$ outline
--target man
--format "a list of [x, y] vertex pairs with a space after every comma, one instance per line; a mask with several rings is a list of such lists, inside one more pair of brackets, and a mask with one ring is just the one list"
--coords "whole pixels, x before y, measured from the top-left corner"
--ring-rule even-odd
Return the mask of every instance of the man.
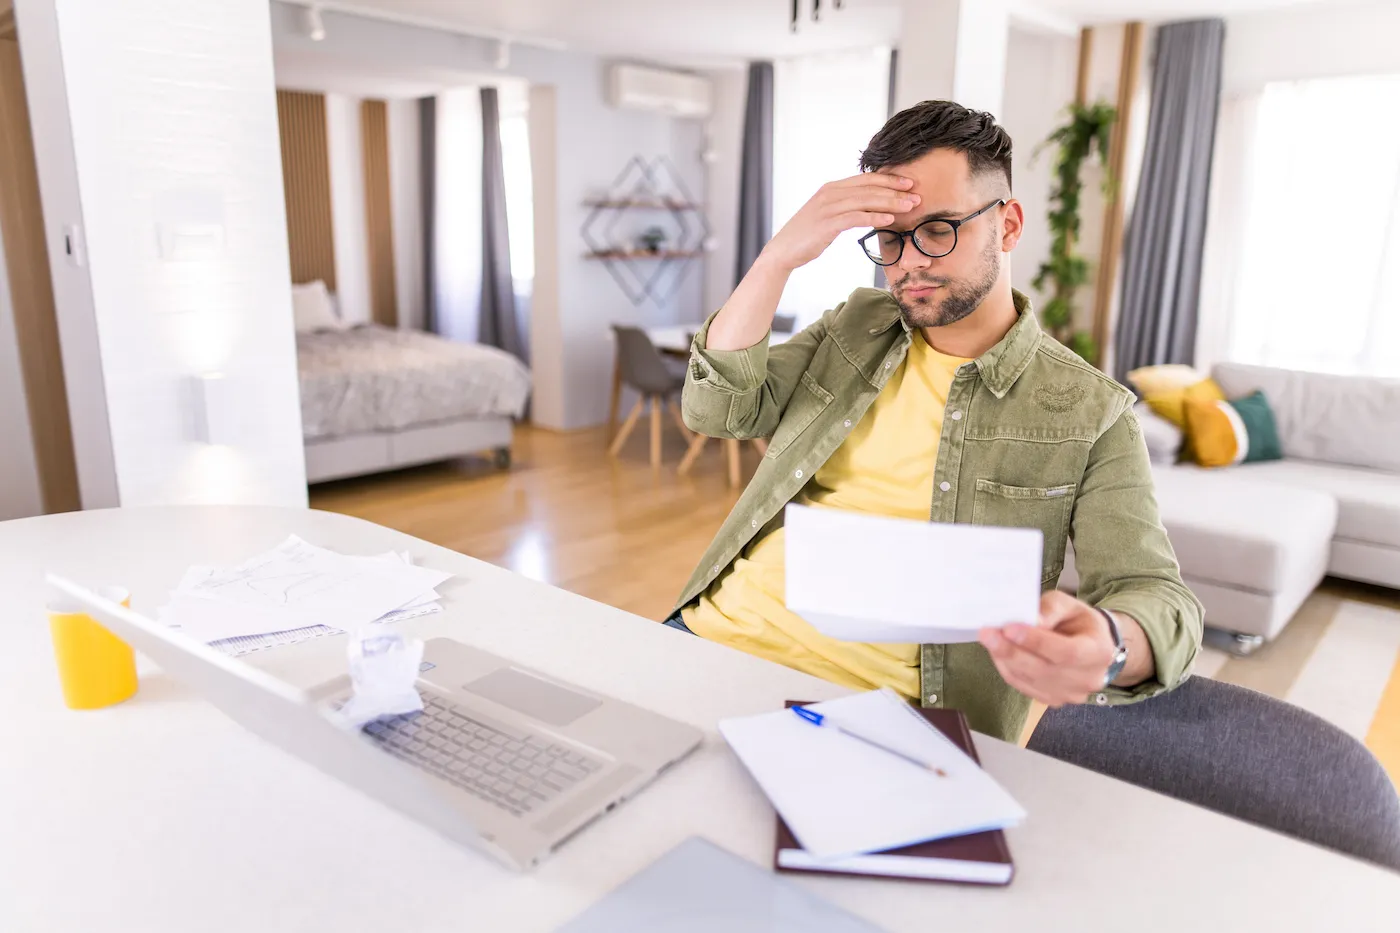
[[[764, 461], [690, 579], [668, 624], [854, 688], [891, 687], [915, 702], [962, 709], [977, 730], [1015, 741], [1034, 699], [1047, 704], [1132, 702], [1170, 689], [1184, 677], [1201, 643], [1202, 607], [1182, 582], [1155, 503], [1149, 462], [1129, 392], [1040, 331], [1026, 296], [1011, 288], [1009, 256], [1023, 232], [1023, 208], [1011, 195], [1011, 140], [991, 116], [944, 101], [927, 101], [891, 117], [861, 156], [862, 174], [825, 185], [768, 244], [731, 296], [696, 336], [683, 395], [684, 420], [697, 432], [723, 438], [772, 437]], [[951, 645], [858, 644], [826, 638], [785, 607], [782, 516], [788, 501], [938, 522], [1037, 527], [1045, 535], [1040, 618], [980, 632], [980, 642]], [[873, 227], [860, 244], [885, 271], [889, 290], [861, 289], [788, 342], [768, 348], [770, 324], [789, 274], [822, 253], [842, 230]], [[1055, 591], [1069, 538], [1074, 541], [1081, 599]]]

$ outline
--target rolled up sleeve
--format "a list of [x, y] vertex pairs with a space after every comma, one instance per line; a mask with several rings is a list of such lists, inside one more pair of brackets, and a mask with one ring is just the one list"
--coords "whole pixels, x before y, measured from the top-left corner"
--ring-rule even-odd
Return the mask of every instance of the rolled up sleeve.
[[768, 334], [754, 346], [738, 350], [715, 350], [707, 347], [709, 329], [716, 315], [711, 315], [693, 339], [682, 396], [682, 416], [689, 429], [710, 437], [744, 439], [772, 436], [801, 377], [824, 338], [830, 317], [839, 312], [839, 307], [780, 345], [770, 348]]

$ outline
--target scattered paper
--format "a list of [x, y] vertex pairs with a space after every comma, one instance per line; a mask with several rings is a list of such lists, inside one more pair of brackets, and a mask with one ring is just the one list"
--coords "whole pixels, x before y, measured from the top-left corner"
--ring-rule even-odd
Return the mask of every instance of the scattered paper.
[[369, 557], [337, 554], [292, 536], [280, 546], [231, 568], [191, 566], [158, 614], [161, 621], [233, 655], [341, 632], [369, 623], [398, 621], [441, 610], [436, 587], [451, 577], [450, 573], [414, 566], [408, 553], [391, 553]]
[[788, 505], [785, 514], [786, 606], [829, 637], [857, 642], [942, 644], [975, 641], [979, 629], [1016, 622], [1034, 624], [1039, 613], [1042, 537], [1040, 530], [914, 521], [826, 508]]
[[1025, 811], [989, 774], [892, 692], [882, 689], [811, 706], [840, 725], [941, 768], [940, 776], [834, 729], [813, 726], [788, 710], [720, 721], [719, 730], [805, 849], [818, 858], [839, 858], [901, 847], [941, 838], [1013, 826], [1025, 818]]

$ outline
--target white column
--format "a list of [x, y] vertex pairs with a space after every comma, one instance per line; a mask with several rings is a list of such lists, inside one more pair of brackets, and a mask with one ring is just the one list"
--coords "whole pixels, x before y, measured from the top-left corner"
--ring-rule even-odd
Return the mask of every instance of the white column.
[[307, 502], [268, 4], [262, 0], [20, 0], [16, 6], [37, 157], [83, 506], [195, 502], [303, 505]]
[[896, 44], [899, 52], [896, 80], [896, 110], [930, 99], [949, 99], [969, 107], [1000, 115], [1003, 103], [1009, 18], [1006, 0], [904, 0], [900, 33]]
[[325, 95], [329, 178], [331, 199], [333, 244], [338, 306], [342, 318], [351, 323], [366, 324], [372, 321], [361, 119], [361, 99], [334, 93]]

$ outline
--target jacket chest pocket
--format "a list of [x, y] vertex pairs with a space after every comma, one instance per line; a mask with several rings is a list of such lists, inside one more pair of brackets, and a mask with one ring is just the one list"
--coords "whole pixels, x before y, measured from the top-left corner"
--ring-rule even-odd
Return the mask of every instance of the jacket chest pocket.
[[977, 525], [1034, 528], [1043, 533], [1042, 585], [1057, 579], [1063, 567], [1076, 486], [1072, 484], [1050, 487], [1026, 487], [1006, 485], [979, 478], [975, 486], [972, 521]]
[[769, 444], [766, 457], [776, 459], [808, 428], [833, 400], [834, 396], [824, 388], [807, 372], [803, 372], [799, 383], [791, 397], [780, 422]]

